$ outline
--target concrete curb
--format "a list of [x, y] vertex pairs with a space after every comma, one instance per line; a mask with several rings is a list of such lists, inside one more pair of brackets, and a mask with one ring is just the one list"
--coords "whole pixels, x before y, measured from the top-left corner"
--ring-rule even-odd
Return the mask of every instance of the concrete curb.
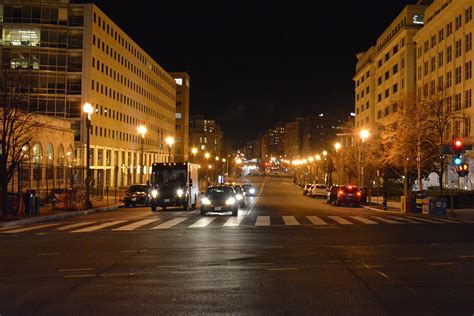
[[379, 212], [383, 213], [396, 214], [403, 214], [402, 212], [398, 211], [390, 211], [382, 210], [375, 208], [363, 205], [362, 206], [363, 208]]
[[0, 224], [0, 228], [4, 228], [22, 225], [54, 221], [58, 221], [63, 219], [75, 217], [97, 213], [107, 212], [108, 211], [112, 211], [118, 209], [120, 205], [112, 205], [114, 206], [109, 206], [91, 209], [78, 211], [74, 211], [66, 213], [48, 215], [44, 216], [33, 217], [24, 219], [5, 222]]

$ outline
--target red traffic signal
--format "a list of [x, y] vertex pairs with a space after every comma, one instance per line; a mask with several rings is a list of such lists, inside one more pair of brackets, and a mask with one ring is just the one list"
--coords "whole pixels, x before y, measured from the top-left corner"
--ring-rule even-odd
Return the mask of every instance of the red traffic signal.
[[454, 139], [452, 145], [453, 149], [458, 152], [462, 150], [464, 146], [464, 141], [463, 143], [462, 139], [458, 138], [456, 139]]

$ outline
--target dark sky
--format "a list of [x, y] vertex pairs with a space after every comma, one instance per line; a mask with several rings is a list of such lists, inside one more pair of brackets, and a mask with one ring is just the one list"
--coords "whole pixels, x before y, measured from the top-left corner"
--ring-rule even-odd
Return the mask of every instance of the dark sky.
[[98, 0], [93, 1], [158, 62], [166, 71], [189, 71], [191, 78], [191, 112], [204, 114], [221, 122], [227, 140], [231, 140], [234, 146], [242, 145], [279, 121], [287, 121], [297, 117], [323, 112], [336, 114], [353, 112], [353, 78], [356, 60], [355, 54], [368, 48], [407, 4], [414, 4], [416, 0], [342, 1], [284, 1], [281, 5], [274, 1], [255, 1], [251, 3], [240, 1], [222, 1], [218, 2], [194, 1], [189, 5], [184, 1], [123, 1]]

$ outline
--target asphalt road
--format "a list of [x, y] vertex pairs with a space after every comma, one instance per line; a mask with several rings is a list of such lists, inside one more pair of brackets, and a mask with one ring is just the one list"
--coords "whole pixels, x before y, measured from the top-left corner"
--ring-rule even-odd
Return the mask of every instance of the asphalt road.
[[0, 230], [0, 315], [37, 314], [210, 314], [304, 314], [327, 315], [441, 314], [474, 315], [474, 223], [453, 220], [411, 217], [372, 211], [360, 208], [338, 208], [321, 200], [302, 196], [301, 191], [286, 178], [259, 177], [245, 180], [256, 183], [259, 196], [247, 199], [247, 207], [239, 211], [237, 219], [227, 215], [211, 215], [203, 217], [196, 212], [172, 210], [152, 214], [148, 208], [122, 209], [114, 212], [90, 215], [62, 221]]

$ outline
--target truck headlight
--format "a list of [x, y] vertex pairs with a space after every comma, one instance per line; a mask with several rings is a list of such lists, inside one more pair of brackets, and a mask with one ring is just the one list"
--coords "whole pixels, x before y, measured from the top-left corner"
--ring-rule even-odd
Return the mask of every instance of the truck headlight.
[[236, 194], [237, 201], [238, 199], [239, 201], [243, 199], [243, 198], [242, 194]]
[[228, 198], [226, 201], [226, 205], [234, 205], [236, 203], [236, 199], [232, 197]]
[[158, 195], [158, 191], [155, 189], [154, 188], [151, 192], [151, 196], [152, 198], [156, 198]]
[[178, 189], [177, 192], [178, 197], [182, 197], [184, 193], [185, 192], [181, 189]]
[[202, 204], [206, 205], [210, 205], [211, 203], [211, 202], [208, 198], [204, 197], [204, 199], [203, 197], [201, 201], [202, 203]]

